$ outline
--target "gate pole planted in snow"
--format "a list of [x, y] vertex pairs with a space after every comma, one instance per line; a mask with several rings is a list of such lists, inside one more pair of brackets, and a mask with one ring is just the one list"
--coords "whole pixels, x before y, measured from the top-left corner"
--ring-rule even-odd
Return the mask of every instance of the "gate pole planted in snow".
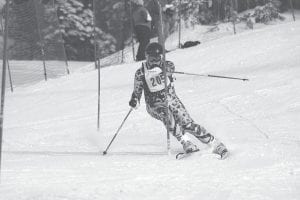
[[294, 22], [295, 21], [295, 17], [293, 4], [292, 0], [290, 0], [290, 5], [292, 12]]
[[230, 4], [231, 2], [231, 9], [230, 7], [231, 11], [230, 14], [231, 16], [230, 17], [232, 18], [232, 22], [233, 26], [234, 34], [236, 34], [236, 19], [235, 6], [233, 2], [233, 0], [231, 0]]
[[93, 0], [93, 28], [94, 46], [94, 57], [95, 69], [99, 70], [98, 71], [98, 101], [97, 118], [97, 128], [99, 132], [100, 126], [100, 76], [101, 78], [100, 69], [100, 61], [97, 42], [96, 24], [96, 5], [95, 0]]
[[[11, 92], [13, 92], [13, 88], [12, 79], [11, 72], [8, 60], [7, 61], [7, 68], [9, 75], [10, 84]], [[3, 16], [1, 16], [0, 24], [1, 26], [1, 31], [4, 36], [3, 32], [4, 33], [3, 18]]]
[[3, 47], [3, 57], [2, 62], [3, 60], [2, 69], [2, 78], [1, 97], [1, 102], [0, 121], [0, 182], [1, 180], [1, 176], [2, 162], [2, 147], [3, 129], [4, 114], [5, 92], [6, 73], [7, 55], [7, 46], [8, 28], [8, 20], [9, 0], [6, 0], [5, 9], [5, 20], [3, 42], [4, 42]]
[[14, 91], [13, 88], [12, 78], [11, 73], [9, 62], [7, 59], [7, 70], [8, 68], [9, 79], [11, 91], [12, 93]]
[[167, 129], [167, 151], [168, 155], [171, 155], [171, 151], [170, 136], [170, 127], [169, 120], [170, 122], [169, 115], [169, 106], [167, 97], [168, 89], [168, 83], [167, 79], [168, 79], [167, 75], [166, 66], [165, 46], [165, 42], [164, 27], [162, 16], [162, 8], [160, 3], [159, 0], [157, 0], [158, 5], [159, 9], [160, 26], [161, 30], [162, 44], [161, 44], [163, 48], [163, 74], [165, 78], [165, 89], [166, 100], [165, 104], [166, 104]]
[[37, 4], [38, 3], [34, 1], [33, 4], [34, 2], [35, 15], [37, 22], [37, 30], [39, 38], [39, 42], [41, 43], [40, 48], [41, 48], [40, 50], [43, 61], [44, 76], [45, 80], [46, 82], [48, 78], [47, 77], [46, 59], [45, 46], [45, 42], [43, 38], [42, 33], [40, 29], [40, 22], [38, 13], [39, 9]]
[[181, 10], [182, 2], [181, 4], [182, 0], [179, 1], [178, 16], [178, 27], [179, 25], [178, 34], [178, 48], [181, 48]]
[[100, 127], [100, 76], [101, 78], [100, 69], [100, 59], [98, 58], [97, 57], [96, 64], [98, 71], [98, 108], [97, 123], [97, 128], [99, 131]]
[[133, 58], [134, 62], [136, 60], [135, 55], [134, 40], [134, 34], [133, 36], [134, 29], [133, 25], [132, 12], [132, 3], [130, 0], [129, 5], [129, 10], [130, 16], [129, 20], [130, 18], [131, 33], [131, 40], [132, 50]]

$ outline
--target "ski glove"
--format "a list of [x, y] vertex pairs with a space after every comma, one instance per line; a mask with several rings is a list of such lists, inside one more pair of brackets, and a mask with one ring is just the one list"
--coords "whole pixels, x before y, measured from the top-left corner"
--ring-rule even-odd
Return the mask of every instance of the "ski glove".
[[139, 107], [139, 103], [137, 98], [131, 98], [131, 100], [129, 102], [129, 106], [135, 109], [137, 109]]

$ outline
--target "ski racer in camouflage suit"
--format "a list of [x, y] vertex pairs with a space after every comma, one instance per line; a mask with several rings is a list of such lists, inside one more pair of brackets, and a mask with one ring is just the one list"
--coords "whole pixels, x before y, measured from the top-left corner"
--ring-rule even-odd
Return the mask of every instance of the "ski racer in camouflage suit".
[[[170, 61], [166, 61], [167, 81], [167, 94], [165, 91], [165, 80], [162, 67], [163, 67], [162, 56], [163, 50], [161, 45], [157, 43], [150, 43], [146, 49], [146, 62], [143, 62], [141, 67], [135, 72], [134, 88], [129, 105], [133, 108], [138, 108], [143, 91], [145, 98], [147, 112], [153, 117], [163, 122], [166, 128], [169, 127], [169, 131], [183, 146], [184, 151], [187, 153], [198, 150], [197, 146], [193, 144], [185, 133], [188, 132], [200, 140], [200, 141], [213, 147], [213, 152], [220, 155], [221, 157], [228, 152], [224, 144], [220, 142], [211, 134], [207, 132], [205, 128], [194, 122], [185, 108], [183, 104], [177, 96], [174, 87], [174, 78], [172, 72], [175, 72], [175, 65]], [[166, 100], [168, 102], [169, 116], [167, 118]]]

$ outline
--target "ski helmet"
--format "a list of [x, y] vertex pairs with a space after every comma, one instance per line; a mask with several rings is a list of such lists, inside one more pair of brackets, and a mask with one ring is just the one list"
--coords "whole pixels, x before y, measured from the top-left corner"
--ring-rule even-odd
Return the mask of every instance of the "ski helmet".
[[161, 55], [163, 54], [163, 50], [162, 46], [158, 43], [157, 42], [153, 42], [153, 43], [148, 44], [146, 48], [146, 55], [152, 56], [156, 57]]

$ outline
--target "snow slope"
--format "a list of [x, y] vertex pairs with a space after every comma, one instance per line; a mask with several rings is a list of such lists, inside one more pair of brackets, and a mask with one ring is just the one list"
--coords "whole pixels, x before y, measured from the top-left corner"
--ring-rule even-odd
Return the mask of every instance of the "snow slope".
[[133, 87], [133, 76], [140, 63], [130, 63], [101, 69], [101, 130], [97, 132], [97, 72], [89, 68], [63, 77], [18, 88], [12, 93], [8, 92], [5, 104], [4, 139], [0, 193], [0, 200], [90, 200], [94, 199], [115, 200], [163, 199], [176, 200], [214, 199], [242, 200], [293, 200], [300, 199], [300, 137], [299, 133], [300, 97], [300, 20], [265, 27], [205, 42], [198, 46], [183, 50], [177, 50], [168, 54], [167, 58], [175, 63], [178, 71], [250, 78], [249, 82], [233, 80], [178, 75], [176, 83], [177, 93], [194, 119], [223, 141], [228, 147], [233, 155], [226, 160], [219, 160], [209, 153], [209, 148], [195, 140], [201, 149], [201, 153], [187, 159], [178, 161], [174, 159], [175, 153], [181, 150], [180, 145], [172, 138], [172, 156], [166, 154], [166, 132], [160, 122], [156, 121], [146, 114], [143, 100], [139, 109], [132, 112], [106, 156], [101, 155], [129, 110], [128, 103]]

